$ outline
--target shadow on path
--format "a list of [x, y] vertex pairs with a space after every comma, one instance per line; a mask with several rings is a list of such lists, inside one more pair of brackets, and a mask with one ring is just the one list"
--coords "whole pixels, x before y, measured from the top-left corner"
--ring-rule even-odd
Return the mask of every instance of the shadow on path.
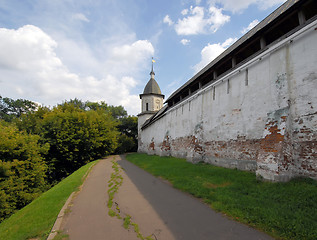
[[265, 234], [247, 226], [229, 219], [221, 214], [216, 212], [209, 207], [193, 197], [174, 188], [168, 184], [150, 174], [131, 163], [127, 161], [122, 154], [121, 158], [118, 162], [124, 170], [130, 179], [151, 205], [177, 239], [192, 240], [199, 240], [212, 239], [216, 240], [221, 239], [232, 239], [236, 240], [241, 239], [246, 240], [248, 239], [253, 240], [272, 239], [271, 237]]

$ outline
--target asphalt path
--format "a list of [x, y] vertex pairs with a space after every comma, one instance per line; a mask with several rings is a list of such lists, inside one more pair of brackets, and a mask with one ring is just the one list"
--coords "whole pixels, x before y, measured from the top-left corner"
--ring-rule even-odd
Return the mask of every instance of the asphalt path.
[[145, 198], [156, 211], [172, 233], [176, 239], [189, 240], [216, 240], [224, 239], [237, 240], [239, 239], [248, 240], [246, 239], [255, 240], [273, 239], [271, 237], [252, 228], [232, 220], [221, 214], [214, 211], [208, 206], [190, 195], [180, 191], [174, 188], [169, 184], [155, 177], [126, 160], [123, 155], [118, 162], [124, 170], [128, 177], [135, 185]]
[[[69, 240], [136, 240], [141, 238], [138, 234], [142, 234], [143, 240], [147, 237], [157, 240], [209, 240], [228, 239], [237, 240], [242, 239], [263, 240], [272, 238], [261, 232], [242, 224], [229, 219], [225, 216], [212, 210], [210, 207], [190, 195], [173, 188], [169, 183], [153, 176], [129, 162], [125, 160], [125, 157], [116, 155], [100, 161], [93, 167], [80, 190], [72, 200], [65, 215], [62, 220], [62, 225], [60, 230], [69, 235]], [[123, 179], [118, 191], [114, 196], [113, 202], [118, 209], [122, 219], [115, 217], [111, 217], [108, 213], [109, 210], [107, 205], [109, 198], [108, 192], [109, 188], [108, 184], [114, 171], [112, 167], [115, 161], [120, 165], [119, 172]], [[133, 223], [128, 228], [124, 228], [124, 218], [131, 215], [131, 222], [138, 225], [139, 232], [136, 232]]]

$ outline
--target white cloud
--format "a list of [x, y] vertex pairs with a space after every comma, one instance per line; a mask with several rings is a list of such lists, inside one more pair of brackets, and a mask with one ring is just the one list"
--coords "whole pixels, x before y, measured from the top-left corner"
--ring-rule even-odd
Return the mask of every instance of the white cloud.
[[122, 66], [135, 66], [140, 62], [145, 60], [148, 56], [150, 53], [150, 55], [154, 53], [154, 49], [152, 45], [149, 41], [145, 40], [138, 40], [131, 44], [127, 44], [120, 46], [114, 47], [112, 50], [109, 62], [120, 62], [121, 67]]
[[175, 29], [178, 35], [190, 35], [202, 33], [204, 32], [204, 26], [206, 25], [204, 22], [204, 8], [202, 7], [198, 7], [192, 8], [191, 6], [190, 11], [191, 16], [181, 19], [180, 18], [175, 26]]
[[223, 42], [224, 43], [209, 44], [202, 49], [201, 54], [201, 61], [197, 64], [194, 67], [195, 72], [198, 72], [204, 67], [212, 61], [222, 53], [227, 48], [238, 39], [234, 38], [230, 38]]
[[188, 45], [190, 42], [190, 40], [186, 39], [182, 39], [180, 42], [184, 45]]
[[247, 33], [247, 32], [256, 26], [259, 22], [257, 19], [253, 20], [248, 26], [249, 27], [242, 28], [244, 29], [240, 32], [243, 34]]
[[[139, 40], [132, 43], [114, 47], [105, 60], [98, 65], [98, 60], [91, 55], [84, 53], [83, 56], [90, 56], [86, 59], [78, 59], [78, 61], [85, 61], [89, 65], [88, 61], [93, 61], [101, 72], [105, 68], [107, 73], [102, 74], [102, 76], [88, 75], [82, 75], [71, 71], [56, 54], [57, 42], [39, 28], [31, 25], [27, 25], [15, 30], [0, 28], [0, 95], [15, 98], [23, 98], [42, 103], [45, 105], [54, 105], [68, 99], [75, 98], [75, 97], [83, 100], [98, 101], [102, 100], [113, 105], [123, 105], [130, 115], [139, 113], [139, 100], [137, 95], [131, 94], [131, 89], [135, 87], [137, 82], [129, 70], [142, 68], [142, 63], [151, 57], [154, 53], [154, 49], [151, 43], [146, 40]], [[81, 47], [77, 47], [78, 51]]]
[[247, 9], [250, 5], [255, 4], [259, 9], [264, 10], [274, 6], [278, 4], [280, 4], [286, 1], [287, 0], [209, 0], [209, 4], [211, 5], [215, 5], [216, 3], [222, 5], [224, 9], [233, 12], [240, 12], [245, 9]]
[[77, 13], [72, 15], [72, 19], [77, 20], [83, 21], [86, 22], [90, 22], [90, 20], [82, 13]]
[[221, 46], [225, 48], [229, 47], [230, 46], [235, 42], [237, 41], [237, 38], [229, 38], [225, 40], [226, 41], [222, 43]]
[[163, 20], [163, 22], [168, 24], [169, 26], [173, 25], [173, 21], [170, 19], [169, 15], [166, 15]]
[[178, 19], [177, 23], [175, 26], [175, 30], [178, 35], [193, 35], [205, 33], [210, 32], [217, 32], [218, 28], [225, 24], [225, 23], [230, 21], [230, 16], [222, 14], [222, 10], [212, 6], [207, 10], [202, 7], [197, 6], [195, 7], [190, 7], [189, 12], [189, 16], [182, 19]]
[[214, 32], [216, 32], [218, 29], [220, 27], [225, 24], [225, 23], [230, 21], [230, 16], [226, 15], [225, 16], [222, 12], [222, 9], [217, 8], [213, 6], [212, 5], [209, 9], [209, 13], [211, 14], [210, 19], [209, 17], [208, 22], [210, 25], [210, 29]]
[[182, 15], [187, 15], [189, 10], [187, 9], [183, 9], [181, 12]]

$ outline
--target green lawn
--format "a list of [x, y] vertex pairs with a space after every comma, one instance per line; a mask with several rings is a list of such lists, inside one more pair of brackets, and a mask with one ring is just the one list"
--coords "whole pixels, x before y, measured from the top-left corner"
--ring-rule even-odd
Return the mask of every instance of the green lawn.
[[317, 181], [310, 179], [295, 179], [287, 183], [276, 183], [264, 182], [257, 180], [255, 174], [253, 173], [230, 169], [223, 168], [201, 163], [196, 165], [186, 162], [186, 160], [169, 157], [149, 156], [145, 154], [135, 154], [126, 155], [127, 160], [137, 165], [156, 176], [160, 176], [172, 183], [174, 187], [182, 190], [202, 199], [214, 209], [224, 213], [232, 218], [261, 230], [279, 239], [317, 239]]
[[97, 162], [91, 162], [81, 168], [36, 199], [31, 203], [4, 221], [0, 225], [0, 240], [23, 240], [33, 238], [46, 239], [50, 231], [53, 226], [58, 214], [71, 193], [77, 190], [80, 185], [81, 185], [86, 174], [92, 165]]

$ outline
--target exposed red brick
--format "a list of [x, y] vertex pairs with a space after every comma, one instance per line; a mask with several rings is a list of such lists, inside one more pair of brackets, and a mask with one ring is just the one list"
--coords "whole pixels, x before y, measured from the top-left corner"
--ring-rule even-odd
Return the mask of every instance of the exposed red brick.
[[170, 143], [169, 136], [166, 136], [164, 140], [161, 145], [161, 150], [164, 151], [170, 151], [171, 149]]
[[149, 144], [149, 149], [151, 150], [155, 150], [155, 145], [154, 141], [150, 141], [152, 142]]

